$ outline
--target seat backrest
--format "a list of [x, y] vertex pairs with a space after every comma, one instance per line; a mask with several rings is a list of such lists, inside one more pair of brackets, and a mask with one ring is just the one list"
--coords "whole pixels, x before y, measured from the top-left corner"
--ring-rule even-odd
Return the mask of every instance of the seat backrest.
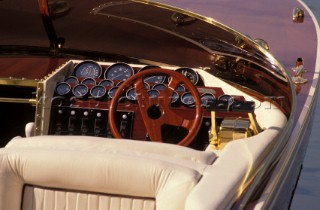
[[[121, 154], [116, 154], [88, 151], [74, 151], [59, 149], [45, 149], [38, 147], [36, 148], [6, 148], [0, 149], [0, 209], [20, 210], [22, 206], [26, 210], [49, 210], [53, 205], [64, 206], [68, 202], [74, 210], [87, 209], [88, 205], [108, 205], [107, 209], [131, 210], [138, 208], [134, 203], [140, 206], [142, 202], [146, 207], [145, 209], [155, 208], [159, 210], [179, 210], [184, 209], [186, 198], [190, 192], [202, 176], [196, 170], [160, 160], [152, 159], [146, 159], [140, 156], [129, 156]], [[112, 201], [116, 207], [120, 205], [119, 209], [109, 204]], [[88, 208], [91, 210], [96, 210], [96, 207]], [[40, 201], [40, 203], [33, 202]], [[76, 202], [70, 202], [76, 200]]]

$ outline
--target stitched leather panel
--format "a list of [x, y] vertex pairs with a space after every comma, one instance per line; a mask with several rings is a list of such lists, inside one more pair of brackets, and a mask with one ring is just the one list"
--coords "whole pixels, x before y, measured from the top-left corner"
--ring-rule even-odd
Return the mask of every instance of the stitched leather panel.
[[22, 210], [155, 210], [155, 202], [153, 199], [145, 198], [121, 197], [122, 196], [100, 194], [81, 192], [66, 191], [53, 189], [49, 189], [31, 186], [25, 186], [24, 190], [23, 199]]

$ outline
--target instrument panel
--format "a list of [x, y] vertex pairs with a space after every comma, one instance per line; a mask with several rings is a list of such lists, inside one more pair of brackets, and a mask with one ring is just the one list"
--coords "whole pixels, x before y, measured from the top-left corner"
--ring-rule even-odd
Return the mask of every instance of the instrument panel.
[[[131, 67], [129, 64], [123, 63], [116, 63], [109, 66], [104, 66], [104, 67], [93, 61], [83, 61], [76, 65], [71, 76], [67, 76], [64, 81], [57, 84], [55, 90], [56, 96], [69, 97], [74, 97], [84, 99], [84, 100], [93, 99], [104, 101], [111, 100], [118, 87], [126, 80], [136, 73], [143, 71], [152, 71], [153, 69], [160, 68], [159, 66], [147, 65], [139, 69]], [[149, 95], [153, 97], [157, 97], [161, 91], [165, 89], [170, 79], [163, 75], [155, 75], [155, 76], [144, 77], [144, 86], [148, 91]], [[178, 103], [187, 106], [192, 107], [193, 103], [193, 98], [185, 87], [181, 84], [176, 89], [171, 97], [171, 103], [173, 104]], [[175, 70], [189, 79], [194, 85], [203, 84], [202, 80], [197, 72], [191, 68], [183, 67]], [[211, 89], [210, 92], [203, 92], [201, 97], [202, 105], [207, 107], [207, 101], [215, 97]], [[134, 87], [128, 89], [123, 98], [129, 101], [136, 101], [135, 92]]]
[[[112, 137], [109, 127], [108, 117], [109, 107], [112, 99], [118, 90], [120, 85], [129, 78], [141, 71], [151, 71], [161, 67], [147, 65], [143, 67], [132, 66], [126, 63], [115, 63], [107, 66], [103, 66], [93, 61], [84, 61], [75, 65], [70, 75], [65, 75], [64, 80], [56, 84], [53, 98], [51, 106], [51, 113], [49, 129], [49, 134], [54, 135], [87, 135], [107, 137]], [[225, 115], [230, 115], [229, 110], [232, 109], [234, 101], [244, 101], [242, 97], [225, 95], [221, 88], [217, 87], [206, 87], [197, 71], [186, 67], [174, 69], [187, 78], [196, 87], [199, 92], [202, 106], [204, 110], [203, 121], [198, 136], [199, 141], [194, 141], [195, 145], [190, 146], [197, 149], [202, 149], [208, 142], [208, 131], [211, 125], [211, 111], [214, 109], [225, 112]], [[148, 135], [143, 125], [143, 119], [140, 112], [135, 87], [130, 86], [119, 99], [116, 114], [116, 122], [120, 132], [124, 138], [148, 140]], [[188, 89], [182, 84], [178, 84], [176, 88], [170, 92], [171, 94], [169, 102], [172, 110], [179, 115], [186, 119], [192, 119], [194, 115], [195, 105], [195, 101], [194, 97]], [[171, 78], [165, 75], [156, 75], [143, 77], [143, 86], [151, 101], [160, 97], [161, 92], [168, 88]], [[169, 126], [164, 128], [168, 131], [168, 138], [175, 136], [180, 137], [188, 133], [181, 128], [174, 129]], [[176, 141], [169, 138], [168, 143], [175, 143]], [[241, 107], [249, 105], [244, 105], [240, 103]]]

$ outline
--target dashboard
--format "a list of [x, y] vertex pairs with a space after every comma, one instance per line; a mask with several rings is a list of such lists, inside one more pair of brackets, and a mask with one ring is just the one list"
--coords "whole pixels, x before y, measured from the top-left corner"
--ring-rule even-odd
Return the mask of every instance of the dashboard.
[[[110, 128], [109, 116], [110, 105], [113, 98], [121, 85], [138, 73], [148, 71], [148, 75], [142, 78], [144, 91], [148, 94], [148, 100], [157, 100], [162, 96], [162, 92], [170, 88], [171, 76], [164, 74], [149, 74], [163, 68], [155, 65], [133, 65], [125, 63], [116, 63], [100, 64], [94, 61], [82, 61], [73, 65], [70, 71], [61, 78], [55, 85], [50, 110], [51, 109], [48, 135], [87, 135], [113, 138], [113, 134]], [[199, 130], [194, 140], [189, 146], [200, 150], [206, 147], [209, 143], [209, 139], [208, 132], [211, 127], [211, 111], [217, 112], [217, 125], [221, 124], [222, 120], [227, 117], [238, 117], [247, 118], [247, 112], [254, 110], [254, 102], [247, 101], [241, 96], [233, 96], [225, 94], [222, 88], [205, 85], [201, 76], [198, 71], [187, 67], [170, 68], [170, 70], [177, 72], [185, 77], [194, 86], [199, 93], [200, 98], [201, 110], [203, 114]], [[118, 130], [123, 138], [150, 141], [150, 137], [146, 128], [146, 122], [140, 108], [136, 86], [133, 84], [125, 88], [117, 100], [117, 106], [115, 114], [115, 123]], [[195, 97], [186, 85], [179, 81], [174, 90], [170, 91], [168, 106], [170, 110], [183, 119], [188, 119], [192, 120], [195, 116]], [[162, 141], [168, 143], [178, 143], [180, 139], [188, 134], [188, 130], [184, 127], [164, 124], [161, 127]], [[157, 104], [148, 110], [148, 118], [157, 119], [161, 117], [163, 111], [157, 107], [158, 105]]]

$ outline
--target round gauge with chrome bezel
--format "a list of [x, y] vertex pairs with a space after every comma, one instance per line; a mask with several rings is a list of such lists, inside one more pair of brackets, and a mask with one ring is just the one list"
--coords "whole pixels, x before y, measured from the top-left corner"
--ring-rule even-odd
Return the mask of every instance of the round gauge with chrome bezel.
[[158, 83], [160, 84], [155, 84], [152, 89], [154, 89], [160, 91], [165, 89], [166, 88], [168, 87], [164, 84], [162, 83]]
[[194, 96], [190, 93], [192, 92], [185, 92], [181, 97], [181, 102], [185, 105], [189, 106], [194, 105], [195, 101]]
[[171, 103], [176, 103], [177, 102], [179, 98], [179, 94], [175, 91], [173, 91], [173, 95], [171, 97], [170, 95]]
[[183, 68], [179, 68], [174, 71], [176, 71], [180, 73], [186, 77], [195, 85], [197, 85], [199, 81], [199, 74], [197, 72], [190, 68], [186, 67], [181, 67]]
[[114, 87], [112, 87], [108, 92], [108, 94], [109, 98], [113, 98], [113, 97], [118, 89], [120, 87], [116, 86]]
[[125, 63], [116, 63], [110, 66], [109, 66], [105, 72], [104, 77], [105, 79], [116, 80], [124, 81], [126, 80], [134, 74], [134, 72], [131, 66]]
[[96, 85], [96, 81], [92, 78], [86, 78], [80, 82], [82, 83], [80, 84], [91, 85]]
[[73, 85], [79, 84], [79, 81], [77, 77], [73, 76], [70, 76], [66, 78], [64, 82], [65, 82], [69, 84], [75, 84]]
[[223, 95], [222, 95], [217, 99], [223, 101], [227, 101], [228, 103], [228, 105], [232, 105], [234, 101], [234, 98], [230, 95], [225, 94]]
[[205, 107], [208, 107], [209, 106], [209, 102], [215, 100], [215, 96], [211, 93], [206, 93], [202, 94], [200, 98], [201, 98], [201, 105]]
[[158, 90], [154, 89], [150, 89], [149, 91], [148, 89], [148, 94], [150, 98], [157, 98], [159, 96], [160, 92]]
[[65, 82], [60, 82], [62, 83], [58, 83], [55, 89], [56, 94], [61, 95], [59, 96], [63, 96], [69, 94], [71, 90], [71, 88], [70, 84], [69, 84]]
[[80, 98], [86, 96], [88, 94], [89, 90], [87, 86], [83, 84], [79, 84], [75, 86], [74, 87], [72, 91], [74, 96]]
[[181, 92], [185, 92], [186, 90], [184, 86], [185, 85], [180, 84], [180, 86], [179, 84], [175, 90], [176, 91]]
[[[153, 83], [157, 84], [162, 83], [165, 81], [166, 77], [165, 75], [154, 75], [146, 77], [144, 79], [145, 84], [146, 83]], [[148, 65], [144, 67], [139, 70], [139, 72], [142, 71], [155, 69], [160, 68], [159, 66], [149, 65]]]
[[126, 98], [130, 100], [131, 101], [136, 101], [137, 100], [136, 93], [134, 88], [130, 88], [126, 93]]
[[108, 79], [103, 79], [105, 80], [100, 81], [99, 85], [101, 85], [107, 87], [113, 87], [114, 86], [114, 82]]
[[84, 78], [98, 78], [101, 76], [102, 72], [102, 68], [97, 62], [93, 61], [83, 61], [76, 65], [74, 69], [74, 76]]
[[90, 91], [91, 96], [96, 99], [100, 99], [104, 97], [105, 97], [105, 96], [107, 92], [105, 87], [101, 85], [97, 85], [93, 87], [92, 88]]

